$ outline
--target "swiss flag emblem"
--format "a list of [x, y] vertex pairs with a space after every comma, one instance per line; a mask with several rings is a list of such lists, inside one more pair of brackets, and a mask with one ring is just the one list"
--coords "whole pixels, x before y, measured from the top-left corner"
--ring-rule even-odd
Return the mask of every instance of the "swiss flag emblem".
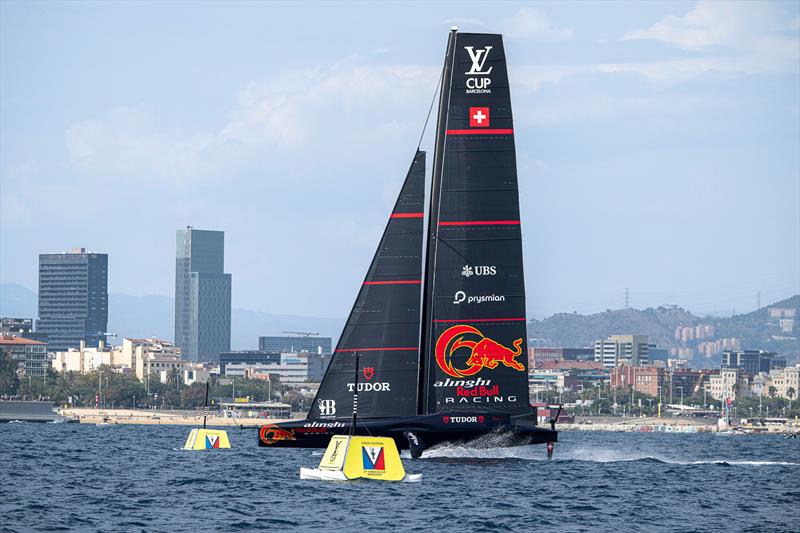
[[469, 107], [469, 113], [470, 127], [490, 127], [490, 114], [489, 107]]

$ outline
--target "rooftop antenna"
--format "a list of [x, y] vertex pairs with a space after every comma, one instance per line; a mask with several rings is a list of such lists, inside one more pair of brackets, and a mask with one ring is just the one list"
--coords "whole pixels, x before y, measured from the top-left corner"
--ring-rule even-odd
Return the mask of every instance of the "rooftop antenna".
[[312, 336], [317, 336], [321, 334], [317, 332], [294, 331], [282, 331], [283, 334], [291, 334], [303, 336], [307, 337]]

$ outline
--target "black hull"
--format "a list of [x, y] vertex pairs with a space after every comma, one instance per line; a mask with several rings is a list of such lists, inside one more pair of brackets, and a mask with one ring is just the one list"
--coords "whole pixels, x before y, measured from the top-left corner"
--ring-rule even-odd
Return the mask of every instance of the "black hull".
[[[356, 434], [392, 437], [400, 449], [409, 449], [409, 444], [404, 432], [411, 432], [423, 442], [425, 448], [444, 442], [471, 441], [493, 432], [510, 434], [504, 445], [515, 446], [553, 442], [558, 441], [558, 432], [552, 429], [537, 427], [532, 416], [513, 417], [489, 413], [459, 414], [442, 414], [408, 417], [358, 420]], [[325, 448], [333, 435], [350, 434], [350, 421], [338, 420], [334, 421], [305, 419], [282, 422], [261, 426], [259, 433], [259, 447], [301, 448]]]

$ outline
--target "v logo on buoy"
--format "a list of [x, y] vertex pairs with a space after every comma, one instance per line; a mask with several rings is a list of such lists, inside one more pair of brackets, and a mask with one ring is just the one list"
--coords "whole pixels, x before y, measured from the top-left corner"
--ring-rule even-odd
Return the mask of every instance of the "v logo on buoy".
[[231, 447], [226, 430], [210, 429], [206, 429], [206, 418], [208, 410], [208, 404], [209, 384], [207, 381], [206, 386], [205, 409], [205, 415], [203, 421], [203, 427], [192, 429], [184, 445], [184, 450], [228, 449]]
[[363, 468], [366, 470], [379, 470], [381, 471], [385, 470], [384, 450], [382, 446], [365, 446], [362, 448], [363, 456]]

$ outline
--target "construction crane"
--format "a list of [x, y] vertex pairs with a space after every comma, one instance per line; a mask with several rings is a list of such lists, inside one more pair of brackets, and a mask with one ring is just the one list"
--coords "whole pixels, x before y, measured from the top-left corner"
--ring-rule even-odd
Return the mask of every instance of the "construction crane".
[[314, 336], [318, 336], [319, 334], [320, 333], [313, 332], [291, 331], [282, 331], [283, 334], [292, 334], [307, 337]]

